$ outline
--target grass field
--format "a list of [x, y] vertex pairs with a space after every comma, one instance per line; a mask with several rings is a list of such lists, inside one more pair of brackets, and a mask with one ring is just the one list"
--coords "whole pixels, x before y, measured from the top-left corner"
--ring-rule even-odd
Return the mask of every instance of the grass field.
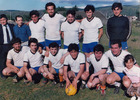
[[[12, 83], [12, 78], [10, 77], [5, 80], [4, 80], [0, 78], [0, 100], [130, 100], [130, 98], [123, 96], [123, 91], [122, 89], [118, 95], [113, 94], [113, 92], [114, 88], [107, 88], [106, 94], [105, 96], [101, 96], [100, 93], [100, 91], [86, 89], [78, 91], [78, 93], [74, 96], [67, 96], [65, 93], [65, 89], [63, 88], [59, 88], [59, 85], [53, 85], [52, 82], [47, 83], [49, 84], [43, 85], [42, 86], [41, 82], [37, 84], [29, 85], [31, 84], [24, 84], [23, 80], [22, 79], [19, 83], [15, 84]], [[132, 31], [132, 35], [128, 41], [128, 45], [129, 47], [128, 51], [132, 53], [135, 57], [139, 65], [140, 61], [140, 36], [139, 34], [140, 30], [140, 26], [137, 26], [137, 23], [133, 23]], [[104, 34], [100, 42], [102, 43], [107, 51], [108, 48], [108, 40], [105, 34]]]

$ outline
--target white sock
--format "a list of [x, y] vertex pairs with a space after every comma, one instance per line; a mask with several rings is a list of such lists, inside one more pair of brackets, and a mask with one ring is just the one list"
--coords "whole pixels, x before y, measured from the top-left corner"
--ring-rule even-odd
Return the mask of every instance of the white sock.
[[119, 82], [115, 82], [115, 86], [116, 86], [120, 87], [121, 83]]

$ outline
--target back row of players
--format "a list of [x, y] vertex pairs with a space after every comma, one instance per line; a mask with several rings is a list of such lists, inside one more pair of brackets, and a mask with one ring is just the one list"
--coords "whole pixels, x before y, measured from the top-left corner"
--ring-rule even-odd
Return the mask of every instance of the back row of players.
[[[87, 82], [87, 87], [91, 88], [97, 86], [95, 85], [100, 84], [101, 89], [101, 93], [104, 94], [106, 86], [105, 87], [106, 82], [111, 85], [114, 84], [117, 86], [114, 92], [117, 93], [120, 87], [120, 82], [123, 78], [124, 87], [128, 88], [132, 82], [133, 83], [133, 87], [140, 87], [140, 69], [138, 65], [134, 59], [128, 52], [121, 49], [127, 49], [127, 44], [126, 40], [128, 39], [129, 35], [129, 23], [128, 19], [120, 14], [122, 7], [120, 3], [115, 3], [111, 6], [115, 16], [111, 18], [108, 22], [108, 33], [110, 41], [110, 48], [104, 55], [104, 49], [102, 45], [98, 44], [98, 42], [103, 34], [103, 26], [101, 20], [96, 17], [92, 17], [95, 10], [94, 6], [90, 5], [87, 5], [84, 10], [87, 16], [88, 17], [82, 20], [81, 24], [75, 20], [75, 11], [69, 9], [66, 14], [67, 19], [59, 14], [55, 13], [55, 4], [51, 2], [46, 4], [46, 11], [49, 13], [44, 15], [40, 20], [38, 11], [34, 10], [30, 12], [30, 16], [32, 20], [29, 24], [29, 27], [22, 23], [22, 16], [16, 16], [16, 21], [17, 25], [13, 27], [14, 31], [15, 37], [12, 42], [13, 48], [8, 52], [6, 64], [7, 66], [3, 71], [3, 75], [8, 76], [12, 73], [17, 73], [16, 81], [25, 75], [28, 81], [32, 82], [33, 76], [37, 73], [41, 73], [46, 81], [48, 78], [52, 80], [56, 78], [57, 74], [59, 74], [60, 85], [63, 86], [63, 79], [66, 80], [66, 89], [72, 83], [77, 89], [77, 83], [79, 79], [82, 79], [82, 87], [86, 87], [85, 86]], [[79, 52], [79, 40], [83, 35], [83, 46], [82, 50], [85, 54], [85, 55]], [[114, 68], [114, 72], [110, 72], [109, 63], [108, 57], [112, 61]], [[90, 62], [94, 68], [94, 72], [90, 76], [89, 66]], [[60, 33], [64, 41], [64, 49], [60, 49], [61, 44], [60, 37]], [[118, 23], [121, 23], [122, 26], [118, 29], [113, 28], [118, 26]], [[7, 19], [3, 14], [0, 19], [4, 18]], [[136, 94], [140, 95], [139, 88]], [[129, 75], [124, 77], [124, 72]], [[46, 55], [43, 61], [42, 55]], [[23, 45], [27, 45], [30, 47], [23, 46], [22, 48], [21, 44]], [[43, 51], [44, 46], [47, 52]], [[13, 60], [14, 61], [14, 65], [10, 62]], [[120, 34], [120, 29], [123, 34]], [[46, 39], [44, 37], [46, 32]], [[27, 42], [29, 37], [29, 42]]]

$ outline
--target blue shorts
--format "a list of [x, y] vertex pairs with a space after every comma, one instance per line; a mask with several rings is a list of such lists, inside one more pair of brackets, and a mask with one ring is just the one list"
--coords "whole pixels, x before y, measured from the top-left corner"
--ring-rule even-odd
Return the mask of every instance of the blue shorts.
[[[127, 42], [121, 42], [122, 48], [124, 50], [128, 49], [128, 47]], [[111, 48], [110, 41], [109, 43], [109, 48]]]
[[59, 69], [54, 68], [57, 74], [58, 72], [59, 74]]
[[21, 68], [24, 66], [15, 66], [20, 69]]
[[48, 45], [54, 42], [56, 42], [61, 48], [61, 40], [51, 40], [45, 39], [45, 44], [48, 48], [50, 46]]
[[44, 49], [46, 45], [45, 46], [45, 41], [43, 42], [39, 42], [39, 44], [42, 48], [43, 49]]
[[38, 73], [38, 71], [40, 67], [41, 66], [37, 67], [31, 68], [37, 71]]
[[94, 52], [93, 51], [94, 47], [99, 43], [97, 42], [94, 42], [86, 44], [83, 43], [82, 51], [86, 53]]
[[117, 74], [118, 74], [121, 79], [122, 81], [122, 78], [126, 75], [123, 73], [119, 73], [115, 71], [113, 71]]
[[75, 73], [75, 76], [79, 75], [77, 74], [79, 73]]

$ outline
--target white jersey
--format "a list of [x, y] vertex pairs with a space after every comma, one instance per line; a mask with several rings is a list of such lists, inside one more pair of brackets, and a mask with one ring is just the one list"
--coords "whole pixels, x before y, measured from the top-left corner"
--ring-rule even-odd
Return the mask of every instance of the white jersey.
[[18, 66], [16, 67], [21, 66], [22, 68], [23, 64], [24, 55], [29, 49], [29, 47], [25, 46], [22, 47], [20, 52], [16, 52], [15, 53], [14, 48], [9, 51], [7, 57], [7, 59], [12, 60], [13, 60], [14, 64], [14, 66]]
[[140, 81], [140, 68], [134, 65], [131, 69], [127, 69], [129, 68], [125, 67], [124, 71], [126, 74], [130, 79], [132, 83], [139, 83]]
[[67, 19], [65, 17], [60, 14], [58, 14], [56, 13], [54, 17], [51, 18], [49, 15], [50, 14], [44, 14], [42, 18], [45, 22], [46, 34], [46, 39], [51, 40], [60, 40], [60, 29], [61, 23], [65, 21]]
[[98, 42], [98, 34], [99, 28], [102, 28], [103, 26], [103, 25], [100, 19], [96, 17], [94, 17], [90, 22], [86, 19], [88, 18], [85, 18], [82, 20], [80, 28], [83, 30], [84, 30], [83, 44], [84, 43], [89, 43], [94, 42]]
[[101, 70], [103, 69], [107, 69], [107, 72], [105, 73], [111, 73], [111, 71], [109, 67], [109, 60], [104, 53], [99, 61], [97, 61], [94, 54], [93, 54], [89, 56], [90, 57], [86, 59], [88, 60], [86, 61], [91, 62], [92, 66], [93, 64], [94, 69], [94, 73], [96, 73]]
[[79, 53], [76, 59], [75, 60], [70, 56], [72, 55], [68, 55], [65, 59], [64, 64], [64, 66], [68, 66], [69, 65], [72, 71], [76, 73], [78, 73], [80, 70], [80, 64], [85, 64], [85, 55], [79, 52]]
[[39, 19], [40, 20], [36, 23], [35, 24], [32, 20], [29, 24], [29, 25], [31, 32], [31, 38], [35, 38], [39, 41], [37, 42], [44, 42], [45, 40], [45, 22], [43, 20]]
[[119, 56], [114, 56], [111, 51], [112, 50], [109, 50], [105, 53], [106, 55], [112, 62], [114, 67], [114, 71], [121, 73], [122, 73], [125, 67], [123, 63], [124, 59], [125, 56], [129, 54], [130, 54], [130, 53], [124, 50], [122, 50]]
[[79, 32], [81, 32], [80, 27], [80, 23], [76, 21], [75, 21], [72, 23], [71, 24], [66, 21], [67, 22], [63, 22], [61, 26], [61, 31], [65, 32], [64, 33], [64, 45], [69, 46], [70, 43], [74, 43], [79, 44]]
[[48, 64], [50, 60], [51, 64], [52, 62], [52, 67], [57, 69], [61, 69], [59, 68], [63, 67], [63, 64], [60, 63], [60, 60], [62, 57], [67, 51], [67, 49], [60, 49], [56, 55], [54, 57], [49, 51], [49, 56], [47, 57], [45, 57], [44, 62], [44, 64]]
[[36, 53], [32, 53], [30, 49], [26, 54], [25, 52], [24, 58], [24, 62], [30, 63], [29, 64], [31, 68], [38, 67], [42, 66], [43, 64], [43, 59], [42, 55], [46, 54], [45, 53], [45, 52], [44, 50], [42, 54], [41, 54], [37, 51]]

